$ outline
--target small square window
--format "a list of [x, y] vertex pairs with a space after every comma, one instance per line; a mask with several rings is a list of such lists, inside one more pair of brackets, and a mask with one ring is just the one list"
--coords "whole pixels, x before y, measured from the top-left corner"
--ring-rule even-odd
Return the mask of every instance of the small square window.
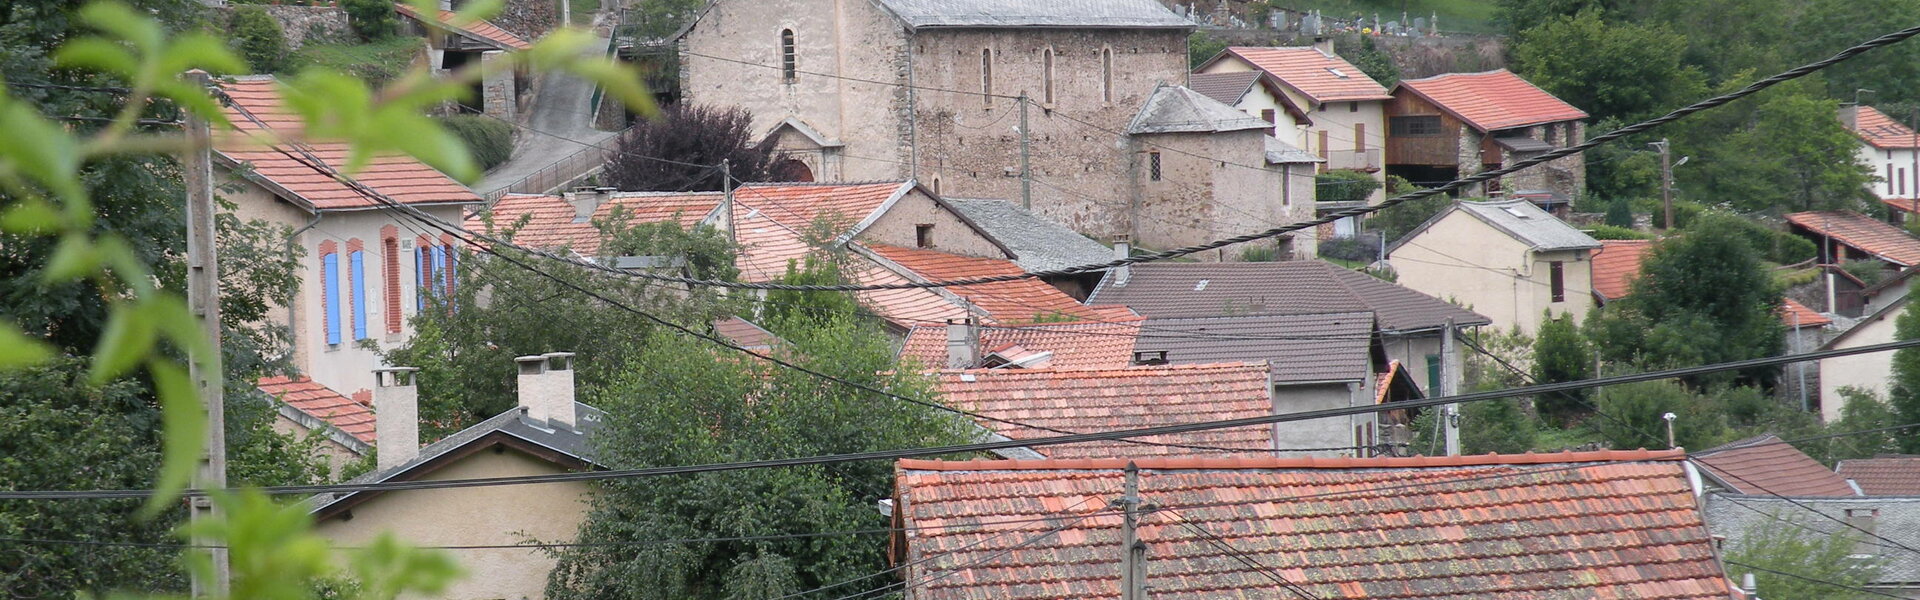
[[933, 233], [935, 224], [918, 224], [915, 226], [916, 232], [916, 243], [919, 248], [932, 248], [934, 245]]

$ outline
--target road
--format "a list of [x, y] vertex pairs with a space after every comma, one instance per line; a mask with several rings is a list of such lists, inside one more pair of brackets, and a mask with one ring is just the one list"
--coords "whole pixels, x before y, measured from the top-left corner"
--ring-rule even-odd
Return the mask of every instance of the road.
[[[593, 125], [590, 102], [594, 86], [589, 82], [565, 73], [551, 72], [544, 75], [539, 91], [522, 126], [517, 127], [518, 138], [513, 157], [485, 175], [476, 190], [484, 194], [503, 188], [569, 157], [591, 145], [609, 140], [615, 133], [596, 130]], [[603, 35], [597, 43], [583, 50], [583, 57], [598, 58], [604, 54], [608, 41]]]

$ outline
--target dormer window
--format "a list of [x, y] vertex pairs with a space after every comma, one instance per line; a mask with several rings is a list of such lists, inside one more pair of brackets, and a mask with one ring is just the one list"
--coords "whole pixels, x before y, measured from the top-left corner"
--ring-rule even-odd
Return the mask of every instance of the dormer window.
[[791, 84], [797, 81], [797, 57], [794, 32], [790, 29], [783, 29], [780, 34], [781, 65], [783, 78], [783, 83]]

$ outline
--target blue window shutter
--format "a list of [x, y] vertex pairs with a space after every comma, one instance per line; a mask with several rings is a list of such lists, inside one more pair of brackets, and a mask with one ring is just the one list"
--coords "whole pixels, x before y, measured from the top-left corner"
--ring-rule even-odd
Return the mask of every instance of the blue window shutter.
[[354, 340], [368, 339], [367, 314], [365, 288], [365, 277], [363, 257], [364, 251], [352, 251], [350, 255], [350, 286], [351, 301], [353, 305], [353, 328]]
[[444, 295], [446, 272], [444, 267], [447, 263], [446, 250], [444, 246], [435, 245], [432, 249], [433, 276], [430, 280], [435, 295]]
[[338, 254], [330, 253], [323, 256], [323, 297], [324, 317], [327, 343], [331, 345], [341, 344], [342, 339], [341, 324], [339, 267]]
[[421, 310], [425, 309], [427, 296], [430, 291], [430, 278], [431, 265], [429, 255], [429, 249], [424, 246], [416, 248], [417, 261], [416, 276], [416, 287], [417, 307]]

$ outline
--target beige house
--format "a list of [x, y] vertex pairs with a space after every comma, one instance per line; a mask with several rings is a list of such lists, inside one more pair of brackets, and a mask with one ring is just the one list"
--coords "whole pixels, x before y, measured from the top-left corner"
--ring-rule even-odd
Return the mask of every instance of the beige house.
[[1602, 244], [1523, 199], [1492, 202], [1457, 202], [1387, 248], [1387, 260], [1398, 274], [1398, 284], [1428, 295], [1455, 302], [1491, 319], [1494, 327], [1504, 330], [1516, 328], [1531, 335], [1545, 315], [1570, 315], [1578, 323], [1594, 304], [1590, 254]]
[[[519, 357], [519, 406], [423, 448], [418, 445], [417, 394], [409, 369], [382, 370], [375, 393], [382, 441], [378, 469], [349, 482], [354, 484], [509, 477], [553, 474], [593, 469], [587, 435], [598, 425], [602, 412], [574, 401], [570, 353]], [[362, 546], [389, 532], [407, 543], [426, 546], [511, 546], [532, 542], [573, 542], [589, 509], [592, 490], [585, 481], [525, 485], [411, 490], [400, 492], [361, 491], [319, 496], [313, 500], [317, 532], [339, 546]], [[556, 559], [539, 548], [480, 548], [450, 553], [466, 576], [438, 597], [449, 600], [542, 599]]]
[[[1387, 89], [1350, 63], [1333, 53], [1330, 41], [1310, 47], [1230, 47], [1195, 70], [1197, 75], [1259, 71], [1279, 82], [1283, 102], [1265, 102], [1258, 94], [1248, 94], [1236, 107], [1264, 118], [1270, 103], [1306, 110], [1308, 119], [1297, 119], [1291, 136], [1282, 139], [1324, 159], [1326, 169], [1349, 169], [1369, 172], [1384, 185], [1385, 167], [1382, 154], [1386, 144], [1384, 103], [1391, 98]], [[1384, 196], [1376, 192], [1376, 200]]]
[[[1874, 393], [1884, 399], [1889, 388], [1889, 378], [1892, 372], [1893, 352], [1879, 352], [1818, 360], [1819, 401], [1822, 417], [1829, 422], [1840, 418], [1845, 399], [1840, 393], [1841, 388], [1853, 388]], [[1861, 318], [1851, 327], [1820, 346], [1818, 350], [1845, 349], [1895, 342], [1896, 320], [1908, 304], [1909, 298], [1903, 294], [1877, 310]]]

